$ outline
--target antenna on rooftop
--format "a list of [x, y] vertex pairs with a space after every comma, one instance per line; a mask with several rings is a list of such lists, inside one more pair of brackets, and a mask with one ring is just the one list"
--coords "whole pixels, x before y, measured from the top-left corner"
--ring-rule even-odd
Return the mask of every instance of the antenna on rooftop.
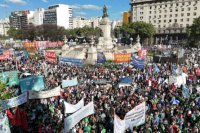
[[7, 0], [5, 0], [5, 13], [7, 19]]

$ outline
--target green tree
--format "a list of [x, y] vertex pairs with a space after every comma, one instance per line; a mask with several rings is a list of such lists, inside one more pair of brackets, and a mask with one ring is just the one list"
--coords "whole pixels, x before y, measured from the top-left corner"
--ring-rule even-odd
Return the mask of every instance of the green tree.
[[7, 33], [8, 33], [9, 37], [16, 39], [18, 38], [16, 38], [17, 36], [17, 29], [13, 27], [10, 27], [10, 28]]
[[186, 31], [188, 36], [190, 39], [191, 40], [192, 40], [194, 45], [198, 45], [199, 47], [200, 43], [200, 17], [199, 17], [194, 20], [192, 25], [191, 26], [187, 26], [187, 27]]

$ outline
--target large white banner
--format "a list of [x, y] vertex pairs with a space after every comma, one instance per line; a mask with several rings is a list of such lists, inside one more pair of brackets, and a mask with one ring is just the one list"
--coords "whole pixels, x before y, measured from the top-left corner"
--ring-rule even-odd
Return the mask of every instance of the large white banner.
[[94, 107], [93, 102], [90, 102], [89, 104], [84, 107], [68, 117], [64, 119], [64, 123], [65, 133], [66, 133], [71, 129], [82, 119], [94, 113]]
[[7, 115], [6, 115], [2, 118], [0, 118], [0, 133], [10, 133], [10, 129], [9, 122]]
[[141, 125], [145, 123], [145, 102], [142, 103], [134, 108], [125, 115], [125, 121], [126, 129], [128, 128], [132, 130], [133, 128], [133, 127]]
[[186, 80], [188, 77], [189, 76], [185, 73], [182, 73], [182, 75], [177, 76], [177, 82], [175, 82], [175, 85], [179, 87], [182, 85], [185, 85], [186, 84]]
[[73, 113], [82, 108], [83, 106], [84, 108], [84, 99], [83, 98], [75, 105], [71, 105], [73, 104], [68, 103], [65, 101], [64, 100], [65, 110], [65, 114], [68, 113]]
[[126, 131], [125, 124], [125, 120], [121, 120], [115, 113], [114, 116], [114, 133], [124, 133], [125, 129]]
[[44, 91], [37, 91], [29, 90], [29, 99], [40, 99], [52, 97], [61, 95], [60, 94], [60, 90], [61, 90], [60, 86], [59, 86], [55, 88], [50, 90]]
[[24, 93], [18, 96], [11, 99], [1, 100], [0, 101], [0, 110], [4, 110], [15, 107], [24, 103], [27, 102], [27, 93], [28, 92]]

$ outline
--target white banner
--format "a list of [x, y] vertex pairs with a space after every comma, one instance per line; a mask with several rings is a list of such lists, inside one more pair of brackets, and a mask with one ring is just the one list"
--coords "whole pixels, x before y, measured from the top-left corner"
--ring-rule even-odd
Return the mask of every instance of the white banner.
[[15, 107], [24, 103], [27, 102], [27, 93], [28, 92], [24, 93], [18, 96], [11, 99], [1, 100], [0, 101], [0, 110], [4, 110]]
[[145, 123], [145, 102], [142, 103], [134, 108], [125, 115], [125, 120], [126, 130], [128, 127], [131, 131], [133, 128], [133, 127], [141, 125]]
[[71, 129], [82, 119], [94, 113], [94, 108], [93, 101], [91, 102], [87, 105], [85, 106], [81, 109], [76, 112], [68, 117], [64, 119], [64, 126], [65, 130], [64, 128], [65, 133], [67, 133]]
[[178, 82], [177, 81], [177, 76], [169, 76], [169, 82], [168, 83], [170, 84]]
[[82, 108], [83, 106], [84, 108], [84, 99], [83, 98], [75, 105], [71, 105], [73, 104], [67, 103], [68, 102], [64, 101], [65, 110], [65, 114], [68, 113], [73, 113]]
[[2, 118], [0, 118], [0, 133], [11, 133], [10, 130], [9, 121], [7, 115], [6, 115]]
[[60, 86], [59, 86], [55, 88], [50, 90], [44, 91], [37, 91], [29, 90], [29, 99], [38, 99], [47, 98], [57, 96], [61, 95], [60, 94], [60, 90], [61, 90]]
[[125, 129], [126, 131], [125, 124], [125, 120], [121, 120], [115, 113], [114, 116], [114, 133], [124, 133]]
[[182, 73], [182, 75], [177, 76], [177, 82], [174, 84], [179, 87], [182, 85], [185, 85], [186, 84], [186, 80], [188, 77], [188, 75], [184, 73]]

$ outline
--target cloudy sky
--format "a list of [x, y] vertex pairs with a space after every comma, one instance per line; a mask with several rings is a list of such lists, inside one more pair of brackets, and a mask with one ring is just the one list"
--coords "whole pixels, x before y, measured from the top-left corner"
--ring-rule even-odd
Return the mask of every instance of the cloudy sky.
[[122, 20], [123, 15], [122, 14], [123, 11], [127, 11], [130, 10], [130, 6], [129, 4], [131, 0], [0, 0], [0, 19], [4, 19], [6, 16], [6, 12], [5, 6], [7, 9], [7, 18], [11, 13], [13, 11], [33, 10], [33, 11], [37, 8], [41, 8], [48, 9], [49, 4], [50, 5], [57, 4], [65, 4], [69, 5], [73, 7], [73, 16], [83, 16], [89, 19], [91, 17], [101, 17], [102, 15], [102, 8], [105, 3], [108, 8], [108, 11], [109, 17], [112, 21], [114, 19], [118, 19]]

